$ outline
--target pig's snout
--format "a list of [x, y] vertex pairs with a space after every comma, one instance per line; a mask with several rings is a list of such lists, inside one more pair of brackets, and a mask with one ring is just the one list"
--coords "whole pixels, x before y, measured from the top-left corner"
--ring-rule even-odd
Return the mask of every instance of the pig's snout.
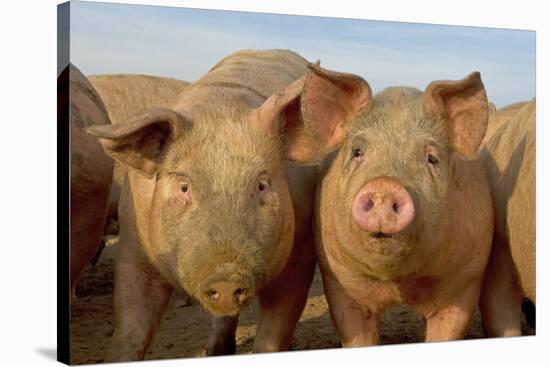
[[387, 177], [379, 177], [370, 181], [361, 188], [352, 205], [352, 214], [355, 221], [363, 230], [374, 233], [393, 234], [401, 231], [407, 227], [414, 220], [415, 211], [413, 202], [411, 196], [402, 184], [398, 180]]
[[208, 278], [203, 284], [202, 288], [203, 296], [211, 304], [210, 306], [221, 314], [233, 314], [239, 311], [241, 307], [245, 305], [252, 295], [252, 286], [251, 282], [237, 273], [216, 273]]

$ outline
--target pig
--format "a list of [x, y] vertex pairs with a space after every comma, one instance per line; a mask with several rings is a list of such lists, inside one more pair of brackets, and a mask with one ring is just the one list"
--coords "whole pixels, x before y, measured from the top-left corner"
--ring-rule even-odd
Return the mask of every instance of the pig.
[[370, 86], [364, 79], [352, 97], [333, 98], [332, 105], [343, 114], [340, 119], [339, 150], [328, 159], [318, 188], [315, 215], [316, 251], [331, 316], [343, 347], [358, 347], [378, 344], [380, 339], [379, 322], [381, 313], [389, 307], [398, 304], [408, 304], [426, 319], [425, 341], [443, 341], [463, 338], [478, 304], [483, 273], [490, 251], [493, 221], [491, 197], [485, 170], [479, 156], [478, 150], [486, 129], [489, 109], [485, 90], [479, 73], [475, 72], [460, 80], [431, 82], [424, 92], [406, 87], [389, 87], [372, 98]]
[[84, 131], [88, 127], [95, 126], [110, 125], [109, 117], [101, 99], [93, 87], [79, 69], [70, 63], [58, 78], [58, 124], [63, 124], [65, 118], [70, 117], [70, 273], [70, 288], [73, 294], [80, 274], [97, 252], [101, 241], [113, 174], [113, 160], [107, 156], [98, 141]]
[[[131, 116], [148, 108], [154, 106], [169, 107], [178, 95], [190, 83], [172, 78], [135, 74], [112, 74], [110, 75], [95, 75], [87, 76], [90, 82], [99, 94], [104, 103], [112, 123], [117, 124], [125, 121]], [[125, 176], [125, 168], [119, 164], [115, 163], [114, 176], [109, 202], [105, 232], [108, 236], [118, 234], [118, 205], [122, 183]]]
[[489, 337], [512, 336], [521, 336], [520, 323], [523, 297], [527, 297], [536, 305], [536, 251], [535, 247], [536, 199], [535, 187], [536, 183], [535, 173], [536, 145], [536, 100], [534, 99], [522, 107], [508, 123], [497, 131], [482, 151], [482, 158], [487, 170], [493, 198], [495, 222], [492, 251], [485, 275], [480, 302], [480, 309], [485, 329]]
[[315, 267], [312, 228], [312, 217], [319, 158], [334, 147], [333, 141], [342, 132], [332, 119], [325, 119], [330, 100], [336, 95], [351, 94], [358, 78], [351, 75], [340, 75], [332, 83], [307, 70], [308, 62], [296, 53], [284, 50], [243, 50], [227, 56], [181, 93], [170, 108], [153, 107], [133, 116], [124, 123], [87, 129], [89, 133], [98, 137], [107, 153], [127, 168], [127, 179], [123, 185], [119, 207], [120, 237], [115, 274], [115, 329], [107, 361], [142, 359], [154, 335], [174, 289], [184, 289], [216, 318], [214, 335], [209, 339], [208, 354], [235, 353], [234, 337], [238, 313], [257, 296], [259, 303], [259, 316], [253, 352], [287, 351], [294, 330], [305, 303]]
[[497, 110], [492, 104], [488, 122], [487, 130], [481, 145], [483, 148], [500, 127], [505, 124], [513, 118], [523, 107], [528, 102], [518, 102], [506, 106], [501, 108]]

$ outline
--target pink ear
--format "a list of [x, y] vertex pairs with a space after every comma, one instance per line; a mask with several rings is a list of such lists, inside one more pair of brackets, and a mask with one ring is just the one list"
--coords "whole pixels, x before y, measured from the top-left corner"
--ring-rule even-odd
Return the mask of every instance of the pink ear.
[[[298, 102], [303, 89], [304, 76], [290, 84], [286, 87], [270, 96], [263, 104], [252, 112], [251, 116], [263, 129], [274, 135], [278, 135], [284, 131], [287, 126], [291, 126], [298, 123], [295, 119], [300, 119], [301, 117], [297, 108], [291, 113], [291, 105]], [[281, 119], [284, 115], [285, 121], [281, 123]]]
[[371, 89], [367, 82], [358, 76], [326, 70], [315, 64], [308, 64], [310, 71], [303, 77], [267, 99], [262, 106], [253, 112], [253, 116], [259, 121], [260, 126], [274, 134], [283, 134], [287, 159], [303, 163], [310, 163], [318, 160], [342, 143], [348, 132], [354, 116], [369, 103], [372, 97]]
[[304, 121], [308, 127], [312, 129], [315, 135], [321, 139], [321, 143], [328, 152], [343, 142], [351, 126], [352, 120], [372, 99], [372, 93], [369, 84], [359, 76], [327, 70], [311, 63], [308, 68], [312, 71], [306, 77], [301, 103]]
[[476, 152], [486, 132], [489, 110], [487, 96], [479, 72], [474, 72], [462, 80], [454, 81], [437, 81], [430, 83], [424, 94], [424, 112], [448, 123], [450, 141], [453, 149], [458, 153], [466, 157], [472, 157]]
[[153, 107], [133, 116], [125, 123], [113, 125], [95, 125], [85, 129], [88, 134], [98, 137], [104, 149], [113, 159], [138, 170], [149, 176], [153, 176], [157, 169], [161, 154], [169, 138], [174, 136], [181, 129], [192, 124], [182, 115], [169, 109], [158, 107]]

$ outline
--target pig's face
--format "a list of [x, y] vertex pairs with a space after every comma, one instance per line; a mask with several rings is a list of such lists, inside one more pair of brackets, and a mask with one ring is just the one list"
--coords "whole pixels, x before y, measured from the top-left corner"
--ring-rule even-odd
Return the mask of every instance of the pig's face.
[[[335, 233], [350, 258], [354, 258], [367, 273], [382, 279], [389, 279], [414, 271], [425, 262], [427, 255], [444, 245], [450, 224], [449, 217], [448, 197], [454, 183], [453, 159], [456, 153], [467, 156], [475, 153], [485, 129], [487, 117], [487, 106], [479, 77], [462, 80], [463, 88], [456, 88], [456, 82], [438, 82], [434, 84], [437, 88], [449, 83], [456, 89], [451, 92], [436, 91], [436, 106], [430, 105], [434, 97], [433, 84], [425, 93], [409, 88], [389, 88], [375, 97], [370, 106], [358, 116], [336, 159], [336, 164], [331, 168], [336, 178], [336, 219]], [[477, 96], [474, 101], [468, 101], [471, 93]], [[469, 121], [476, 120], [470, 124], [459, 119], [466, 117]]]
[[[331, 72], [311, 65], [311, 72], [270, 97], [256, 109], [237, 112], [234, 106], [201, 113], [195, 108], [192, 113], [161, 108], [152, 108], [134, 116], [125, 124], [89, 129], [88, 133], [99, 136], [105, 150], [115, 159], [148, 177], [149, 186], [154, 181], [154, 191], [150, 213], [141, 214], [149, 219], [150, 256], [163, 275], [184, 288], [215, 315], [234, 315], [272, 279], [286, 264], [293, 245], [294, 229], [294, 213], [284, 168], [284, 160], [306, 163], [313, 163], [334, 147], [347, 132], [348, 117], [370, 98], [370, 87], [360, 78], [353, 75]], [[332, 102], [354, 100], [353, 106], [334, 106]]]
[[171, 270], [180, 284], [215, 315], [237, 314], [240, 309], [272, 277], [280, 272], [291, 250], [294, 230], [294, 213], [285, 175], [281, 141], [248, 121], [245, 116], [225, 122], [194, 121], [193, 126], [183, 132], [167, 149], [159, 169], [151, 216], [158, 219], [155, 225], [153, 240], [163, 244], [168, 252], [162, 256], [172, 261]]
[[389, 277], [402, 268], [401, 263], [414, 251], [422, 251], [422, 246], [428, 246], [441, 241], [438, 237], [445, 233], [446, 198], [451, 180], [450, 153], [446, 128], [422, 112], [422, 94], [418, 91], [402, 89], [390, 89], [375, 97], [370, 110], [358, 117], [339, 154], [339, 174], [337, 187], [340, 223], [336, 228], [338, 235], [347, 239], [341, 243], [349, 243], [356, 258], [361, 259], [371, 271], [383, 278]]

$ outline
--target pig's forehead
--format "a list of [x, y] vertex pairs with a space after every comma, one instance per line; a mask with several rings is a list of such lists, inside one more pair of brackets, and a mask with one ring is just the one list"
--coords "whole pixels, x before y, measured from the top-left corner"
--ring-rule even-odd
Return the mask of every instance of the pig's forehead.
[[440, 145], [445, 145], [447, 141], [448, 135], [445, 125], [438, 122], [426, 116], [423, 112], [421, 98], [400, 99], [398, 98], [387, 100], [375, 100], [371, 109], [357, 118], [350, 133], [350, 141], [359, 138], [374, 143], [378, 142], [387, 144], [392, 142], [407, 141], [413, 144], [416, 140], [420, 145], [427, 141], [433, 141]]
[[403, 126], [410, 124], [414, 124], [418, 119], [422, 117], [421, 108], [422, 95], [420, 91], [414, 88], [402, 87], [391, 87], [385, 89], [377, 94], [373, 99], [369, 108], [357, 116], [352, 130], [356, 133], [369, 129], [382, 129], [387, 130], [393, 128], [399, 129]]
[[217, 124], [194, 124], [192, 128], [177, 137], [170, 146], [165, 156], [164, 163], [166, 169], [192, 171], [203, 176], [216, 175], [232, 177], [252, 175], [258, 171], [265, 170], [269, 171], [275, 168], [281, 160], [281, 154], [278, 140], [270, 136], [258, 128], [242, 122], [233, 121]]
[[417, 89], [405, 87], [390, 87], [377, 94], [373, 100], [372, 107], [366, 117], [374, 122], [382, 120], [388, 122], [394, 121], [397, 123], [404, 123], [416, 121], [422, 116], [422, 93]]

